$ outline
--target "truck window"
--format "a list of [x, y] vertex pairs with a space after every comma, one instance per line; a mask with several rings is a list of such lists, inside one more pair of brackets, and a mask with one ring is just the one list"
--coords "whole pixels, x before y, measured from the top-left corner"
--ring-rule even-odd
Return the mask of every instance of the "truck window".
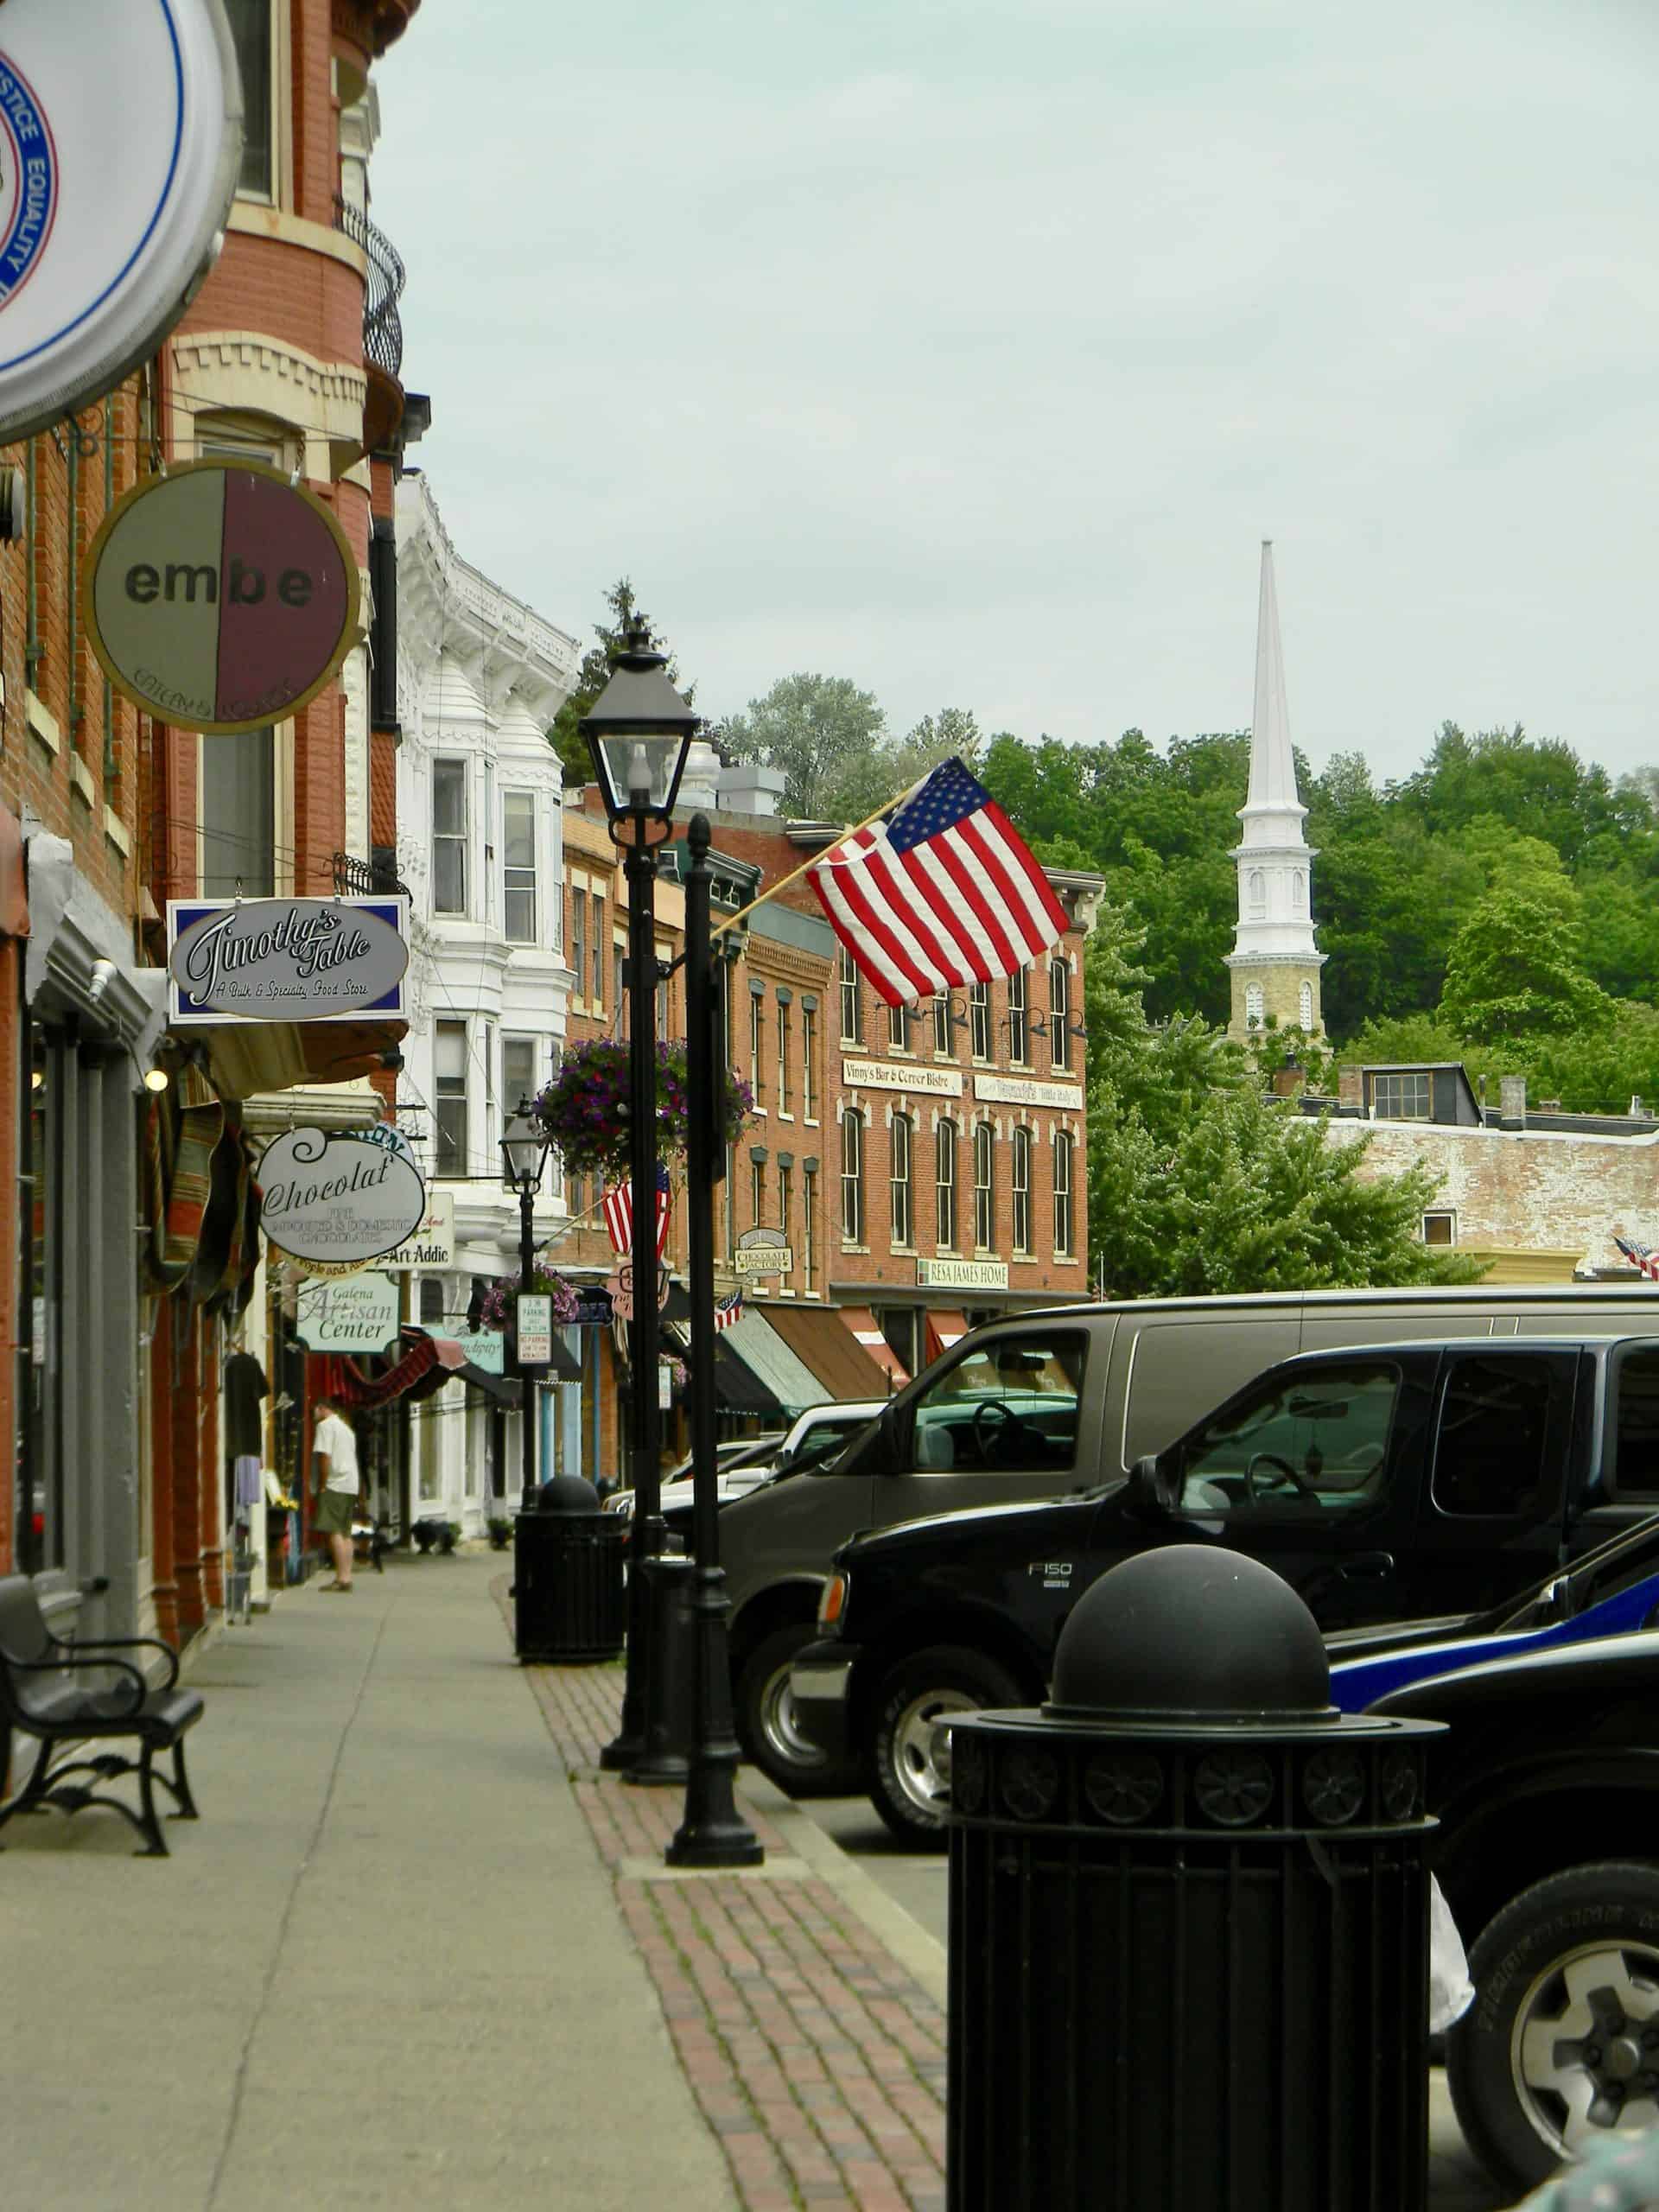
[[1513, 1518], [1522, 1516], [1543, 1503], [1553, 1386], [1562, 1363], [1542, 1357], [1493, 1357], [1475, 1354], [1451, 1356], [1443, 1389], [1431, 1492], [1435, 1508], [1450, 1516]]
[[918, 1471], [1012, 1469], [1071, 1469], [1076, 1461], [1079, 1399], [1087, 1342], [1081, 1331], [1012, 1335], [978, 1346], [943, 1370], [913, 1404], [912, 1465]]
[[1201, 1318], [1151, 1321], [1138, 1325], [1128, 1356], [1122, 1415], [1122, 1465], [1125, 1471], [1141, 1455], [1160, 1452], [1235, 1390], [1299, 1350], [1299, 1322], [1294, 1311], [1270, 1320], [1252, 1319], [1230, 1309]]
[[1611, 1486], [1615, 1497], [1650, 1497], [1659, 1496], [1659, 1346], [1628, 1350], [1618, 1355], [1615, 1382], [1614, 1446]]
[[1369, 1504], [1382, 1487], [1400, 1377], [1397, 1368], [1370, 1361], [1279, 1376], [1217, 1414], [1184, 1449], [1181, 1460], [1183, 1510], [1193, 1514], [1296, 1510], [1351, 1510]]

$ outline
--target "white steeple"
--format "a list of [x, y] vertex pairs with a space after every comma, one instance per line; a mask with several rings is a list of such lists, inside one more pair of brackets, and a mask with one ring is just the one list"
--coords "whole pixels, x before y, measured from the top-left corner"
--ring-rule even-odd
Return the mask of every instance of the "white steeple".
[[1249, 779], [1246, 804], [1239, 810], [1243, 838], [1231, 853], [1238, 875], [1238, 915], [1234, 950], [1226, 963], [1232, 971], [1232, 1031], [1237, 1035], [1262, 1027], [1270, 1014], [1281, 1026], [1320, 1030], [1319, 972], [1325, 957], [1317, 950], [1311, 912], [1311, 863], [1314, 855], [1302, 836], [1306, 810], [1299, 800], [1287, 704], [1271, 540], [1262, 543]]

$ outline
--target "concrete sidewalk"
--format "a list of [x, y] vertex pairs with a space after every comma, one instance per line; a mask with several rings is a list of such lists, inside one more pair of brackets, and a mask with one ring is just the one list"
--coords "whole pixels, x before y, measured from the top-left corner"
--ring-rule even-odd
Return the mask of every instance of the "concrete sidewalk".
[[222, 1630], [188, 1674], [208, 1706], [188, 1746], [200, 1823], [169, 1823], [170, 1861], [138, 1861], [126, 1823], [100, 1810], [15, 1821], [0, 1834], [0, 1972], [8, 2010], [0, 2177], [13, 2203], [142, 2212], [427, 2205], [503, 2211], [565, 2202], [613, 2212], [668, 2201], [691, 2212], [726, 2212], [734, 2201], [726, 2163], [699, 2118], [645, 1973], [487, 1591], [498, 1559], [397, 1560], [344, 1599], [296, 1590], [251, 1627]]
[[[251, 1628], [222, 1630], [189, 1671], [209, 1707], [188, 1747], [201, 1823], [171, 1825], [171, 1861], [135, 1861], [126, 1824], [99, 1812], [13, 1822], [0, 1835], [0, 1983], [40, 1997], [26, 2029], [9, 2020], [0, 2176], [17, 2203], [149, 2212], [381, 2205], [512, 2209], [575, 2202], [599, 2212], [672, 2202], [676, 2212], [795, 2212], [804, 2204], [877, 2212], [944, 2212], [944, 1950], [799, 1809], [745, 1770], [742, 1797], [769, 1854], [755, 1874], [671, 1875], [661, 1862], [683, 1794], [632, 1789], [596, 1765], [619, 1714], [621, 1669], [516, 1667], [499, 1559], [393, 1560], [345, 1600], [294, 1591]], [[1478, 2212], [1501, 2201], [1475, 2176], [1441, 2103], [1433, 2139], [1432, 2212]]]

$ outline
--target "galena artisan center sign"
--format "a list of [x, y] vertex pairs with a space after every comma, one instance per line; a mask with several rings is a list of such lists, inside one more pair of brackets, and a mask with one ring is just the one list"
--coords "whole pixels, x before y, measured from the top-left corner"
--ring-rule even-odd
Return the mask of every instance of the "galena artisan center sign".
[[403, 1016], [402, 981], [408, 965], [404, 902], [398, 899], [343, 896], [334, 899], [278, 899], [243, 901], [168, 901], [169, 1020], [175, 1025], [216, 1023], [229, 1018], [262, 1021], [341, 1020], [373, 1014], [391, 1020]]
[[145, 711], [175, 727], [214, 734], [257, 729], [298, 712], [331, 681], [357, 636], [361, 589], [356, 557], [335, 516], [311, 490], [261, 462], [213, 458], [181, 464], [163, 475], [144, 479], [117, 502], [92, 539], [84, 567], [81, 596], [89, 638], [111, 684]]
[[298, 1260], [321, 1262], [352, 1262], [380, 1257], [403, 1244], [425, 1217], [425, 1186], [407, 1137], [392, 1123], [382, 1122], [366, 1130], [330, 1133], [310, 1126], [289, 1130], [266, 1147], [258, 1172], [263, 1191], [261, 1224], [270, 1245]]
[[378, 1352], [399, 1335], [399, 1286], [385, 1273], [359, 1274], [346, 1279], [308, 1279], [301, 1284], [296, 1297], [296, 1334], [312, 1351]]
[[7, 0], [0, 16], [0, 443], [45, 429], [114, 388], [176, 322], [212, 264], [232, 205], [241, 160], [243, 107], [239, 74], [221, 0]]

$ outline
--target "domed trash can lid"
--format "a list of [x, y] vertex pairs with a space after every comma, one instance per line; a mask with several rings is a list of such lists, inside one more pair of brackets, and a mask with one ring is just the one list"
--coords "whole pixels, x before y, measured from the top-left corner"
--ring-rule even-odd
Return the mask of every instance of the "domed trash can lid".
[[1137, 1555], [1112, 1568], [1090, 1586], [1071, 1614], [1057, 1643], [1052, 1700], [1042, 1710], [1051, 1719], [1113, 1720], [1160, 1719], [1175, 1726], [1274, 1719], [1335, 1722], [1339, 1717], [1329, 1697], [1329, 1662], [1320, 1631], [1306, 1605], [1285, 1580], [1257, 1560], [1217, 1546], [1176, 1544]]
[[592, 1483], [578, 1476], [562, 1474], [543, 1482], [537, 1493], [537, 1510], [542, 1513], [593, 1514], [601, 1510], [597, 1491]]

